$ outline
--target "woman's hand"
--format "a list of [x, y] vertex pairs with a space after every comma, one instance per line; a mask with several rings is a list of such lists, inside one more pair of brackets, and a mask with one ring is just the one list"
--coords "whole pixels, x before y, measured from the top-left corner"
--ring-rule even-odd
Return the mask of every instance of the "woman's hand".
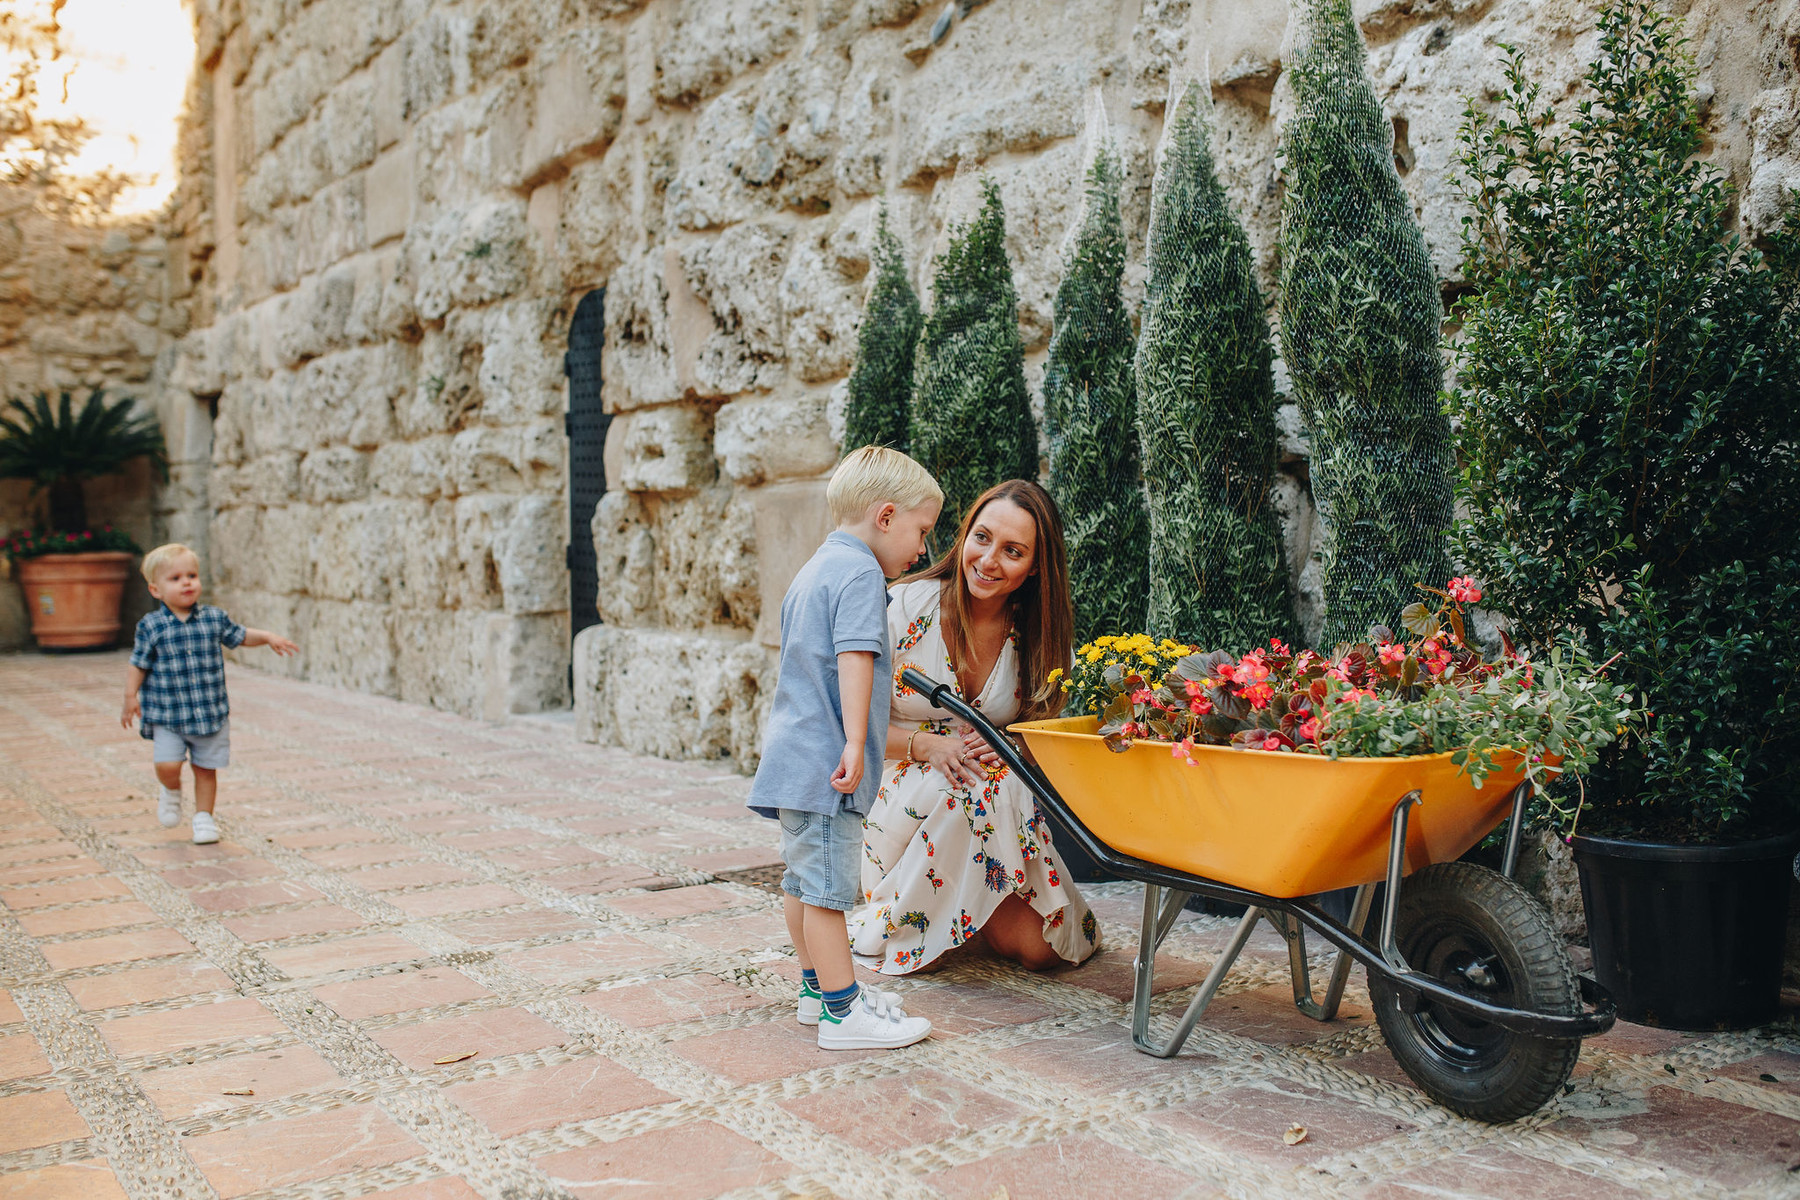
[[978, 759], [966, 749], [963, 738], [957, 735], [943, 735], [921, 732], [914, 739], [913, 757], [941, 773], [955, 785], [972, 786], [979, 782], [980, 773], [976, 765]]
[[972, 727], [964, 730], [961, 736], [965, 757], [984, 766], [993, 767], [1001, 765], [1001, 757], [981, 735]]

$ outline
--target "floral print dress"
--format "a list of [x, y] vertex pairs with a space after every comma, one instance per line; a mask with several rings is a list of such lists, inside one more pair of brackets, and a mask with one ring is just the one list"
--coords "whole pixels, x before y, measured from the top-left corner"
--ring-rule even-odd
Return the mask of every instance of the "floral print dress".
[[[1081, 963], [1099, 947], [1097, 918], [1057, 865], [1049, 826], [1030, 791], [1002, 765], [989, 769], [978, 787], [954, 785], [925, 763], [890, 759], [866, 826], [861, 882], [865, 901], [848, 920], [853, 950], [863, 965], [890, 975], [911, 973], [972, 937], [1009, 894], [1017, 894], [1043, 918], [1046, 942], [1066, 961]], [[963, 724], [899, 681], [902, 670], [914, 666], [931, 678], [954, 683], [956, 678], [939, 624], [939, 582], [921, 581], [890, 588], [889, 624], [894, 647], [892, 721], [934, 733], [962, 733]], [[1016, 635], [1005, 644], [974, 707], [1002, 728], [1021, 711]]]

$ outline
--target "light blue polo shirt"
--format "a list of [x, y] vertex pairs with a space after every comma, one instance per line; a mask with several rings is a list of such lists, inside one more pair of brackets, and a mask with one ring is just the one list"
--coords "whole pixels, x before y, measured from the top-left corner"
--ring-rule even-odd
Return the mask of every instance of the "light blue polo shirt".
[[[886, 615], [886, 579], [872, 550], [856, 536], [834, 531], [802, 568], [786, 592], [781, 609], [781, 637], [778, 681], [768, 719], [761, 759], [748, 802], [750, 809], [772, 819], [782, 809], [829, 813], [869, 813], [878, 789], [886, 742], [892, 686], [891, 652]], [[863, 777], [854, 794], [840, 794], [829, 785], [844, 748], [844, 723], [836, 654], [862, 650], [876, 654]]]

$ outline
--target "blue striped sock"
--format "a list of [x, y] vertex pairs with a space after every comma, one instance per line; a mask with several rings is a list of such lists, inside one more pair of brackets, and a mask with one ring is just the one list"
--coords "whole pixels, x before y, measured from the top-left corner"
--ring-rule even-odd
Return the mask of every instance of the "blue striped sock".
[[822, 992], [824, 1005], [834, 1017], [842, 1018], [849, 1013], [859, 993], [859, 985], [853, 981], [846, 989]]

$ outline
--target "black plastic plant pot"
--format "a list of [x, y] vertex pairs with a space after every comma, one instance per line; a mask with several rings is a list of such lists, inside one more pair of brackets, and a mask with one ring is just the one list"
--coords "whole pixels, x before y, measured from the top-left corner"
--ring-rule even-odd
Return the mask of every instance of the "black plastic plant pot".
[[1573, 839], [1597, 981], [1612, 993], [1621, 1020], [1670, 1029], [1700, 1031], [1750, 1028], [1777, 1018], [1793, 857], [1800, 836], [1789, 835], [1744, 844], [1686, 845], [1579, 836]]

